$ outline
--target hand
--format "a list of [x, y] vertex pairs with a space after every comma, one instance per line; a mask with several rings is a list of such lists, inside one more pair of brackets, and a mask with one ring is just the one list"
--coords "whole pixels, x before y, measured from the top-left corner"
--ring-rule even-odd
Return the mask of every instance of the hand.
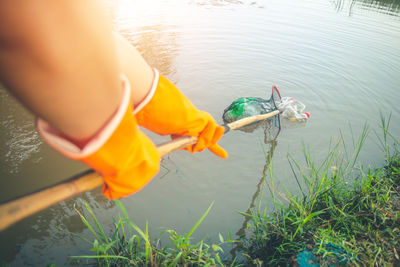
[[199, 110], [179, 91], [177, 87], [155, 70], [155, 80], [153, 83], [153, 87], [149, 94], [143, 102], [135, 108], [134, 112], [136, 116], [138, 124], [156, 133], [163, 135], [169, 134], [174, 138], [181, 136], [193, 136], [198, 137], [198, 142], [194, 145], [185, 148], [192, 153], [202, 151], [207, 148], [219, 157], [224, 158], [228, 156], [226, 151], [217, 144], [224, 132], [224, 128], [218, 125], [209, 113]]
[[132, 113], [132, 109], [129, 84], [126, 80], [122, 102], [112, 118], [95, 135], [91, 137], [87, 144], [80, 148], [76, 144], [42, 120], [38, 118], [38, 129], [44, 140], [61, 153], [70, 158], [82, 161], [101, 174], [104, 180], [102, 191], [107, 198], [114, 199], [124, 197], [134, 193], [143, 188], [153, 177], [159, 171], [160, 155], [156, 147], [147, 136], [142, 133], [137, 126], [135, 117]]

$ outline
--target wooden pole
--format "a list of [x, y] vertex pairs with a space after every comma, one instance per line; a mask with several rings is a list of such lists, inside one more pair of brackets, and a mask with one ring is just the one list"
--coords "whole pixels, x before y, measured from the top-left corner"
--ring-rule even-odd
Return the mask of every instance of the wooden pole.
[[[103, 183], [103, 178], [99, 173], [93, 172], [76, 178], [71, 181], [64, 182], [35, 193], [22, 197], [4, 204], [0, 205], [0, 231], [5, 229], [24, 218], [78, 194], [91, 190], [102, 185]], [[197, 142], [197, 137], [185, 136], [161, 144], [157, 146], [161, 156], [166, 156], [165, 155]], [[279, 114], [279, 109], [270, 113], [245, 118], [231, 123], [226, 126], [231, 130], [234, 130], [257, 121], [264, 120], [275, 115]]]

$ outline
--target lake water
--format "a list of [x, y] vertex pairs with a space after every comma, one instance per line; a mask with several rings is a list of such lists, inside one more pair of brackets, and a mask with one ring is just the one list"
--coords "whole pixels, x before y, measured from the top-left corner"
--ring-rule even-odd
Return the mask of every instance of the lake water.
[[[219, 232], [225, 235], [229, 229], [233, 234], [241, 230], [244, 219], [239, 213], [248, 209], [267, 164], [264, 151], [273, 155], [271, 164], [277, 187], [295, 191], [297, 187], [287, 160], [288, 152], [302, 164], [303, 143], [315, 159], [322, 158], [327, 154], [330, 140], [340, 137], [340, 132], [349, 143], [360, 134], [365, 123], [370, 126], [370, 137], [364, 147], [360, 158], [364, 165], [378, 166], [384, 161], [374, 130], [380, 135], [380, 111], [387, 117], [392, 114], [390, 131], [399, 138], [400, 95], [400, 1], [324, 1], [318, 0], [220, 1], [216, 0], [192, 1], [120, 1], [110, 2], [116, 28], [140, 50], [148, 61], [178, 86], [198, 108], [208, 111], [222, 124], [222, 112], [234, 99], [244, 96], [269, 98], [272, 85], [276, 85], [283, 96], [293, 96], [305, 104], [312, 117], [304, 125], [282, 120], [283, 128], [273, 145], [264, 143], [264, 131], [260, 128], [250, 133], [239, 131], [231, 132], [222, 138], [220, 144], [230, 153], [227, 160], [220, 159], [208, 152], [191, 155], [181, 150], [164, 158], [160, 172], [142, 191], [123, 200], [131, 218], [142, 228], [148, 220], [151, 232], [156, 237], [163, 229], [174, 228], [180, 233], [187, 233], [213, 201], [215, 206], [195, 233], [195, 238], [209, 237], [212, 242]], [[0, 137], [1, 176], [0, 203], [56, 183], [87, 169], [85, 166], [62, 157], [42, 142], [34, 130], [33, 119], [4, 89], [0, 87]], [[0, 258], [14, 266], [42, 266], [53, 261], [61, 266], [67, 263], [70, 255], [88, 254], [89, 245], [70, 235], [68, 231], [90, 236], [74, 210], [74, 206], [81, 207], [81, 202], [76, 198], [64, 202], [20, 222], [0, 234]], [[119, 213], [118, 208], [102, 196], [98, 189], [79, 196], [88, 202], [104, 225], [110, 226]], [[162, 142], [167, 138], [148, 133], [156, 144]]]

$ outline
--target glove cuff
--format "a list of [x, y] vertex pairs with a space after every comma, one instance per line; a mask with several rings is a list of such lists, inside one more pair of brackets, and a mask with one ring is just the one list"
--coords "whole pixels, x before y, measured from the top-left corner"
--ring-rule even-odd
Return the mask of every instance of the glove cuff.
[[123, 94], [121, 103], [116, 111], [103, 128], [97, 133], [81, 148], [71, 141], [65, 138], [65, 135], [61, 132], [54, 128], [41, 118], [37, 118], [36, 125], [38, 131], [41, 136], [49, 145], [62, 154], [70, 158], [79, 160], [92, 154], [101, 148], [111, 136], [122, 120], [131, 100], [131, 93], [129, 81], [124, 75], [121, 75]]
[[153, 70], [154, 78], [150, 89], [148, 93], [144, 99], [136, 106], [134, 108], [133, 114], [135, 115], [141, 110], [150, 102], [154, 95], [156, 91], [158, 84], [160, 75], [157, 69], [153, 68]]

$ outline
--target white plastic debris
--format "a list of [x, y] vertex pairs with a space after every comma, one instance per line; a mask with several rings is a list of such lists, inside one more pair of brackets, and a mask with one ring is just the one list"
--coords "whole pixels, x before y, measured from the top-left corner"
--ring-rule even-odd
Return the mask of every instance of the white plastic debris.
[[296, 121], [305, 122], [310, 116], [309, 112], [304, 112], [306, 106], [304, 104], [297, 100], [293, 97], [282, 97], [281, 102], [278, 107], [282, 115], [281, 116], [291, 121]]

